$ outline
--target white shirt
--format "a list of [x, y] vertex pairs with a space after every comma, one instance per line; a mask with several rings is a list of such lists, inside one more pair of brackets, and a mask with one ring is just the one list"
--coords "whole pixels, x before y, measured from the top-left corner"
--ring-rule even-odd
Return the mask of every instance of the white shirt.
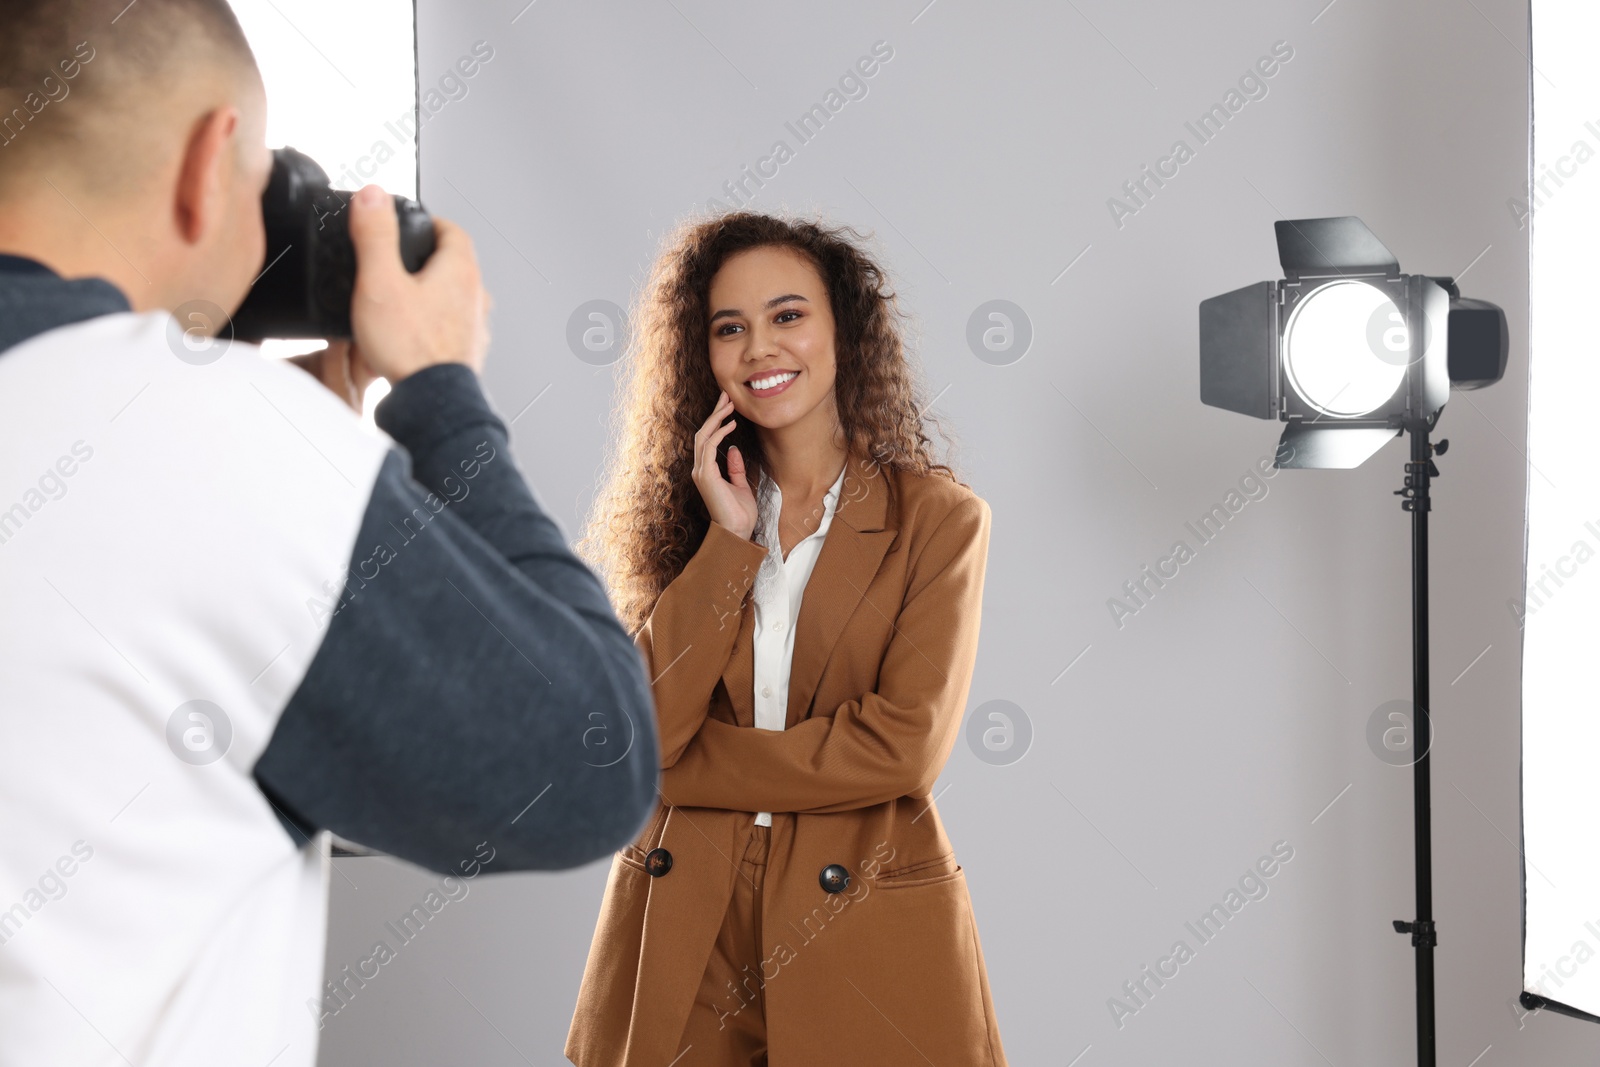
[[[760, 533], [760, 542], [770, 548], [760, 567], [753, 592], [754, 614], [753, 648], [754, 664], [754, 716], [756, 728], [780, 731], [786, 727], [787, 699], [795, 639], [794, 632], [804, 590], [823, 544], [834, 513], [848, 463], [823, 498], [823, 510], [817, 529], [792, 546], [786, 560], [783, 556], [779, 534], [781, 491], [763, 472], [759, 489], [763, 503], [770, 500], [766, 523]], [[771, 812], [758, 812], [755, 824], [771, 826]]]
[[[175, 359], [177, 322], [162, 311], [106, 315], [39, 334], [0, 356], [0, 516], [9, 517], [0, 545], [0, 925], [0, 1063], [8, 1065], [186, 1067], [311, 1067], [315, 1063], [324, 968], [328, 866], [326, 833], [297, 849], [251, 776], [283, 709], [304, 677], [325, 633], [306, 605], [345, 569], [387, 447], [309, 375], [237, 342], [209, 366]], [[44, 472], [60, 472], [51, 494], [38, 492]]]

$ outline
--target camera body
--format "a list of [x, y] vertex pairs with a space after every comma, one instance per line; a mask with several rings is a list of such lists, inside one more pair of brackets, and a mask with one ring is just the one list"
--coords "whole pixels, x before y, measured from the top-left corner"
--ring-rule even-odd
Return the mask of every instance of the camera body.
[[[268, 338], [305, 339], [343, 339], [351, 337], [350, 310], [357, 263], [350, 235], [348, 207], [353, 193], [332, 188], [326, 173], [313, 159], [291, 147], [275, 148], [271, 177], [262, 198], [267, 247], [262, 271], [232, 319], [234, 338], [255, 343]], [[416, 201], [396, 195], [394, 200], [399, 226], [399, 251], [407, 271], [419, 271], [434, 250], [436, 241], [432, 219]]]

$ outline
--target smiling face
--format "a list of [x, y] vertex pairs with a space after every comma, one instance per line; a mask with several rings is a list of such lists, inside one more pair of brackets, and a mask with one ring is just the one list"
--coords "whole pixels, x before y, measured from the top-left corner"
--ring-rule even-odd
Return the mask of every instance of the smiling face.
[[719, 386], [728, 393], [738, 414], [765, 431], [794, 429], [828, 434], [837, 423], [833, 386], [836, 372], [835, 323], [823, 279], [805, 255], [787, 246], [765, 246], [743, 250], [728, 257], [712, 279], [709, 292], [710, 320], [708, 330], [709, 363]]

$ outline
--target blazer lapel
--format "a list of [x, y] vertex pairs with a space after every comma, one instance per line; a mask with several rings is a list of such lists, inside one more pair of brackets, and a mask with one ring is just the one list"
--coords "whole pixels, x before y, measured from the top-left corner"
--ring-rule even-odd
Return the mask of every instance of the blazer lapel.
[[[785, 727], [791, 727], [804, 719], [824, 668], [849, 616], [855, 611], [898, 530], [885, 527], [889, 501], [889, 471], [868, 460], [852, 455], [829, 528], [814, 568], [803, 593], [796, 628]], [[754, 607], [747, 602], [732, 655], [722, 675], [739, 726], [753, 727], [753, 645]]]
[[735, 639], [732, 654], [721, 676], [732, 705], [736, 726], [754, 727], [753, 688], [753, 645], [754, 607], [752, 601], [747, 600], [745, 609], [741, 614], [739, 632]]
[[811, 576], [802, 595], [797, 624], [786, 711], [786, 729], [805, 719], [822, 673], [847, 621], [860, 603], [897, 531], [885, 527], [889, 498], [889, 470], [852, 456], [829, 529]]

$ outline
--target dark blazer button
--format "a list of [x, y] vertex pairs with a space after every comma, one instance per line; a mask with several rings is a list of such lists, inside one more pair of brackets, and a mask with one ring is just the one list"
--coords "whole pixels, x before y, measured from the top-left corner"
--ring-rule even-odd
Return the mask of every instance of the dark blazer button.
[[668, 873], [673, 865], [673, 857], [666, 848], [658, 847], [649, 851], [645, 858], [645, 866], [647, 873], [654, 877], [659, 877]]
[[843, 891], [849, 885], [849, 873], [845, 867], [838, 864], [830, 864], [820, 871], [819, 881], [823, 889], [829, 893], [837, 893]]

